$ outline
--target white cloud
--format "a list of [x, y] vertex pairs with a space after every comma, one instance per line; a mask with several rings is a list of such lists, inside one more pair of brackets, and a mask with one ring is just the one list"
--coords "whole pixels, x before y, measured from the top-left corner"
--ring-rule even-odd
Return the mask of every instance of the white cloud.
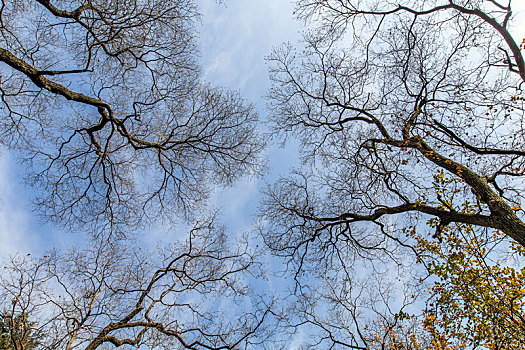
[[28, 221], [28, 211], [23, 208], [23, 204], [17, 191], [17, 185], [16, 172], [9, 155], [6, 151], [0, 154], [0, 250], [0, 259], [4, 259], [15, 253], [22, 252], [26, 253], [31, 250], [34, 239], [29, 232]]
[[212, 205], [221, 210], [221, 219], [224, 220], [229, 230], [234, 234], [238, 235], [245, 231], [249, 230], [251, 225], [252, 217], [256, 209], [259, 197], [258, 182], [256, 179], [246, 177], [237, 182], [232, 188], [220, 188], [215, 191], [212, 200]]
[[209, 0], [200, 2], [201, 11], [204, 15], [200, 29], [200, 35], [203, 58], [204, 76], [206, 80], [235, 89], [240, 89], [243, 95], [252, 100], [259, 100], [264, 94], [268, 87], [268, 77], [264, 57], [270, 53], [273, 47], [287, 40], [296, 41], [300, 28], [297, 22], [293, 20], [293, 11], [291, 2], [279, 0], [229, 0], [225, 6]]
[[[265, 57], [270, 54], [273, 48], [285, 41], [296, 42], [299, 38], [300, 24], [294, 20], [292, 2], [280, 0], [228, 0], [224, 5], [212, 0], [199, 0], [200, 11], [203, 15], [202, 24], [199, 28], [204, 79], [220, 86], [224, 86], [241, 92], [242, 96], [255, 103], [263, 121], [265, 117], [264, 97], [270, 86]], [[243, 178], [233, 188], [217, 189], [212, 200], [212, 204], [222, 209], [222, 218], [232, 233], [237, 234], [249, 228], [260, 196], [258, 189], [260, 182], [252, 178]], [[287, 168], [290, 164], [281, 153], [272, 149], [268, 151], [268, 157], [277, 158], [278, 168]]]
[[512, 22], [510, 27], [511, 31], [514, 36], [514, 38], [519, 45], [525, 37], [525, 0], [519, 0], [512, 3], [513, 12], [514, 14], [514, 18]]
[[72, 234], [66, 231], [59, 230], [52, 225], [43, 223], [41, 219], [30, 207], [33, 194], [33, 189], [25, 186], [22, 182], [21, 175], [24, 171], [16, 163], [15, 157], [12, 152], [0, 150], [0, 260], [8, 259], [10, 255], [29, 254], [37, 255], [53, 248], [65, 248], [74, 243], [78, 245], [84, 244], [85, 237], [76, 233]]

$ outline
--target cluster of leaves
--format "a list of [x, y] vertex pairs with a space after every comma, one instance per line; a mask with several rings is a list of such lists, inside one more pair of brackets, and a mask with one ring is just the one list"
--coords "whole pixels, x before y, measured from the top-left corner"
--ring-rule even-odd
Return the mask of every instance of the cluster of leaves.
[[[521, 246], [509, 241], [500, 231], [491, 232], [482, 237], [474, 235], [471, 226], [447, 227], [441, 233], [441, 242], [426, 237], [416, 232], [415, 228], [407, 230], [417, 241], [417, 248], [420, 254], [420, 263], [425, 264], [430, 281], [429, 294], [423, 314], [418, 316], [400, 312], [396, 314], [394, 322], [368, 334], [368, 341], [372, 348], [404, 350], [453, 350], [482, 348], [487, 349], [522, 349], [525, 344], [525, 290], [522, 283], [525, 277], [525, 268], [522, 263], [525, 251]], [[503, 246], [507, 249], [506, 254], [502, 254]]]
[[[498, 230], [475, 230], [471, 225], [458, 223], [446, 225], [433, 217], [427, 223], [436, 233], [428, 235], [428, 229], [412, 225], [403, 230], [406, 236], [414, 240], [418, 265], [425, 268], [419, 282], [426, 291], [422, 295], [425, 307], [421, 314], [415, 315], [401, 310], [375, 328], [367, 329], [367, 347], [373, 349], [426, 350], [495, 349], [522, 349], [525, 344], [525, 289], [522, 282], [525, 277], [525, 248], [511, 240]], [[448, 176], [439, 170], [434, 177], [433, 185], [435, 194], [439, 199], [443, 209], [471, 214], [480, 212], [481, 202], [469, 203], [463, 195], [464, 183], [456, 177]], [[514, 207], [515, 212], [521, 210], [520, 205]], [[421, 204], [425, 204], [426, 196], [422, 197]]]
[[475, 236], [468, 225], [457, 225], [462, 227], [446, 228], [442, 234], [442, 244], [420, 238], [418, 243], [422, 253], [427, 254], [431, 260], [427, 271], [438, 279], [432, 286], [424, 321], [426, 326], [435, 325], [453, 337], [473, 346], [483, 345], [491, 349], [521, 349], [525, 344], [525, 290], [522, 285], [525, 274], [525, 267], [517, 268], [509, 266], [509, 259], [525, 256], [524, 248], [511, 243], [512, 254], [492, 261], [490, 256], [492, 249], [497, 245], [506, 242], [502, 234], [498, 230], [484, 237]]
[[0, 349], [6, 350], [31, 349], [35, 349], [39, 343], [39, 336], [34, 334], [32, 327], [32, 323], [28, 322], [26, 315], [18, 315], [14, 317], [10, 317], [0, 314]]
[[467, 348], [465, 343], [453, 338], [443, 330], [440, 330], [432, 323], [430, 318], [423, 322], [418, 318], [405, 314], [401, 313], [398, 319], [399, 323], [392, 327], [383, 328], [378, 332], [370, 333], [369, 338], [370, 344], [374, 344], [369, 348], [378, 349], [403, 350], [458, 350]]
[[[525, 289], [522, 282], [525, 277], [525, 248], [515, 242], [510, 240], [499, 230], [474, 231], [471, 225], [457, 223], [440, 228], [439, 220], [431, 219], [428, 224], [439, 232], [438, 240], [419, 234], [414, 226], [406, 232], [417, 241], [416, 249], [419, 255], [418, 261], [424, 264], [431, 280], [430, 293], [423, 316], [423, 327], [432, 340], [432, 349], [447, 349], [475, 347], [481, 346], [490, 349], [521, 349], [525, 344]], [[446, 176], [440, 171], [435, 177], [434, 185], [439, 196], [450, 195], [443, 200], [443, 206], [453, 208], [453, 200], [460, 184], [458, 180]], [[476, 213], [480, 205], [463, 202], [460, 211], [466, 213]], [[517, 205], [516, 211], [522, 209]]]

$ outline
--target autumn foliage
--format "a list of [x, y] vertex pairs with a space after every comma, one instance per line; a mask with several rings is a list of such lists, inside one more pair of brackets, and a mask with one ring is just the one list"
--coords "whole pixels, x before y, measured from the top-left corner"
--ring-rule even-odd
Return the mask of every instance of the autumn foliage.
[[[395, 345], [399, 335], [392, 336], [393, 349], [468, 349], [475, 348], [498, 349], [522, 349], [525, 345], [525, 289], [522, 284], [525, 277], [525, 248], [507, 238], [501, 231], [488, 229], [483, 232], [474, 232], [471, 225], [457, 224], [441, 227], [437, 220], [431, 219], [427, 224], [439, 233], [439, 237], [431, 237], [427, 234], [420, 234], [415, 227], [406, 230], [407, 234], [415, 239], [417, 243], [416, 248], [419, 255], [418, 262], [425, 266], [429, 288], [429, 293], [418, 334], [413, 330], [408, 332], [410, 341], [408, 347], [399, 347]], [[447, 177], [440, 171], [435, 177], [434, 183], [437, 195], [443, 198], [443, 207], [455, 208], [454, 197], [459, 191], [461, 184], [459, 180]], [[461, 211], [468, 213], [476, 213], [478, 204], [464, 202], [461, 206]], [[522, 207], [516, 206], [513, 210], [520, 211]]]

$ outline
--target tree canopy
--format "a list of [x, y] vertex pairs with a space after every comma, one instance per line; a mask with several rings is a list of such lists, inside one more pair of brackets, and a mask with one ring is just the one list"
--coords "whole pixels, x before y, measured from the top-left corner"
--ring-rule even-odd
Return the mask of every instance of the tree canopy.
[[[512, 11], [510, 2], [471, 0], [402, 1], [298, 0], [295, 13], [310, 26], [300, 46], [286, 44], [276, 49], [268, 58], [272, 87], [268, 94], [270, 118], [277, 138], [295, 137], [301, 144], [302, 165], [291, 174], [268, 187], [261, 215], [266, 225], [260, 230], [269, 248], [290, 262], [298, 286], [293, 292], [305, 305], [297, 308], [298, 320], [319, 327], [318, 336], [310, 339], [311, 344], [363, 348], [387, 346], [388, 333], [410, 306], [425, 294], [418, 285], [417, 270], [412, 267], [414, 260], [433, 246], [450, 252], [450, 256], [440, 255], [445, 262], [457, 257], [458, 251], [472, 249], [472, 243], [459, 243], [450, 237], [449, 230], [458, 230], [479, 240], [495, 231], [525, 247], [525, 225], [523, 220], [524, 132], [523, 128], [525, 64], [519, 40], [511, 35]], [[476, 296], [486, 309], [460, 309], [471, 302], [458, 288], [472, 288], [476, 293], [502, 282], [505, 267], [492, 267], [484, 272], [475, 270], [470, 260], [455, 261], [458, 266], [442, 262], [429, 270], [434, 277], [443, 278], [448, 282], [435, 290], [443, 315], [467, 336], [487, 338], [486, 332], [463, 326], [475, 313], [478, 318], [487, 317], [497, 294], [503, 300], [511, 297], [497, 292], [491, 296]], [[430, 242], [421, 251], [409, 227]], [[506, 337], [497, 331], [500, 315], [493, 319], [493, 337]], [[478, 274], [477, 282], [471, 281], [463, 274], [465, 270]], [[367, 334], [381, 334], [382, 344], [372, 342]], [[455, 184], [444, 192], [442, 179], [450, 179]], [[312, 274], [325, 282], [318, 284], [310, 283]], [[450, 305], [457, 297], [466, 304]], [[517, 291], [515, 308], [523, 298]], [[478, 346], [470, 337], [468, 346]], [[320, 307], [321, 299], [330, 307]], [[470, 324], [480, 328], [482, 321]], [[435, 327], [436, 337], [443, 330]], [[493, 339], [493, 346], [503, 346]]]
[[[40, 258], [25, 257], [14, 259], [3, 267], [3, 278], [0, 285], [0, 316], [2, 320], [15, 320], [14, 326], [7, 328], [15, 331], [6, 339], [16, 350], [33, 349], [32, 335], [38, 335], [36, 348], [49, 349], [95, 349], [109, 346], [135, 348], [143, 346], [152, 349], [230, 349], [255, 345], [265, 338], [265, 321], [271, 314], [272, 302], [252, 295], [244, 278], [260, 275], [260, 270], [245, 242], [237, 242], [227, 237], [225, 230], [210, 219], [196, 225], [189, 231], [187, 240], [159, 248], [155, 251], [136, 247], [128, 239], [117, 242], [92, 241], [91, 247], [82, 249], [72, 248], [64, 252], [54, 251]], [[247, 310], [241, 306], [249, 300], [251, 308]]]
[[32, 334], [31, 324], [26, 319], [27, 315], [22, 314], [20, 315], [9, 315], [0, 314], [0, 349], [8, 350], [29, 349], [35, 349], [39, 344], [38, 335]]
[[252, 106], [235, 92], [211, 86], [201, 79], [194, 25], [199, 15], [193, 0], [148, 1], [60, 1], [36, 0], [3, 2], [0, 13], [1, 111], [1, 140], [5, 146], [19, 150], [29, 165], [27, 175], [31, 184], [39, 189], [36, 207], [43, 215], [63, 224], [75, 227], [89, 223], [124, 234], [126, 229], [159, 217], [183, 217], [192, 213], [209, 193], [211, 184], [228, 184], [242, 175], [255, 170], [263, 144], [255, 127], [257, 116]]
[[[87, 247], [47, 252], [43, 257], [14, 257], [4, 265], [0, 285], [0, 347], [10, 349], [94, 349], [107, 347], [185, 349], [279, 348], [290, 344], [289, 335], [301, 348], [402, 349], [520, 349], [525, 342], [525, 292], [521, 284], [525, 270], [525, 214], [524, 209], [525, 144], [524, 43], [511, 35], [513, 16], [510, 0], [429, 0], [368, 1], [354, 0], [295, 0], [295, 15], [306, 25], [302, 43], [278, 46], [268, 57], [271, 85], [267, 95], [269, 124], [274, 141], [300, 140], [301, 165], [266, 188], [259, 213], [256, 239], [230, 235], [205, 202], [216, 186], [230, 185], [241, 176], [258, 172], [265, 142], [254, 106], [234, 91], [212, 85], [202, 78], [195, 26], [200, 16], [195, 0], [54, 0], [0, 1], [0, 143], [25, 161], [24, 175], [34, 189], [35, 208], [41, 216], [67, 229], [81, 229], [89, 236]], [[185, 222], [185, 238], [153, 250], [137, 247], [133, 233], [160, 219]], [[271, 265], [283, 261], [281, 301], [253, 287], [268, 277], [263, 265]]]
[[[32, 349], [31, 334], [39, 334], [37, 348], [56, 349], [93, 349], [110, 346], [161, 348], [220, 349], [247, 346], [252, 342], [268, 312], [271, 299], [263, 300], [249, 294], [251, 309], [237, 308], [238, 303], [247, 302], [249, 288], [242, 280], [258, 274], [251, 250], [242, 242], [227, 236], [204, 201], [217, 186], [229, 185], [242, 176], [256, 172], [264, 145], [257, 127], [257, 114], [253, 106], [234, 91], [212, 85], [202, 80], [195, 26], [200, 15], [194, 0], [118, 0], [112, 1], [17, 0], [0, 2], [0, 144], [16, 153], [27, 165], [23, 174], [34, 189], [35, 208], [43, 217], [66, 228], [78, 230], [89, 236], [86, 247], [51, 252], [40, 258], [14, 257], [4, 266], [0, 288], [0, 315], [10, 336], [2, 335], [3, 346], [15, 349]], [[138, 248], [133, 236], [148, 224], [163, 219], [176, 222], [181, 218], [188, 221], [187, 237], [154, 251]], [[220, 305], [230, 305], [232, 310], [219, 312]]]

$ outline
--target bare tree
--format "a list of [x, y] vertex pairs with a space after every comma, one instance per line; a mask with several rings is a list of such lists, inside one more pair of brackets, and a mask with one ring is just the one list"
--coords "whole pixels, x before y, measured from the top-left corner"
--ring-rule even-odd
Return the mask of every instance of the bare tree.
[[[270, 93], [270, 105], [276, 131], [301, 138], [305, 165], [311, 165], [310, 170], [301, 170], [292, 178], [284, 179], [269, 189], [265, 215], [274, 219], [268, 239], [280, 251], [292, 240], [292, 247], [320, 244], [328, 239], [347, 241], [358, 247], [375, 247], [384, 239], [403, 240], [396, 232], [400, 226], [387, 218], [395, 217], [398, 223], [406, 223], [406, 219], [438, 218], [437, 231], [452, 222], [471, 224], [483, 228], [498, 229], [525, 246], [525, 229], [519, 205], [523, 201], [522, 178], [524, 173], [523, 98], [520, 88], [525, 80], [525, 67], [520, 49], [507, 29], [512, 15], [511, 8], [492, 1], [432, 2], [407, 2], [414, 7], [380, 4], [363, 10], [351, 1], [298, 1], [298, 11], [303, 18], [317, 18], [322, 23], [319, 31], [306, 37], [304, 51], [301, 56], [288, 46], [279, 49], [269, 58], [274, 85]], [[475, 211], [463, 214], [454, 199], [435, 194], [433, 177], [444, 172], [452, 174], [464, 185], [451, 194], [477, 204]]]
[[[300, 296], [301, 289], [312, 285], [301, 276], [312, 272], [332, 281], [317, 291], [328, 304], [349, 315], [366, 303], [353, 293], [361, 286], [355, 270], [373, 278], [374, 269], [362, 270], [365, 264], [394, 265], [393, 274], [387, 274], [385, 284], [391, 278], [406, 278], [404, 266], [415, 261], [414, 241], [405, 230], [410, 227], [429, 232], [439, 241], [443, 228], [457, 224], [472, 225], [474, 232], [483, 233], [499, 230], [525, 247], [525, 223], [522, 209], [525, 171], [524, 100], [525, 65], [522, 50], [509, 31], [512, 20], [511, 2], [473, 0], [397, 1], [297, 0], [296, 14], [310, 26], [300, 48], [284, 45], [268, 57], [273, 84], [269, 94], [269, 109], [276, 137], [297, 137], [301, 142], [302, 167], [268, 188], [261, 215], [265, 222], [261, 232], [273, 253], [288, 259], [298, 285], [293, 293]], [[348, 345], [366, 347], [367, 341], [357, 328], [367, 324], [363, 319], [348, 317], [340, 323], [304, 307], [300, 314], [322, 327], [330, 345], [330, 334], [339, 334], [338, 342], [349, 338]], [[383, 325], [394, 324], [395, 314], [413, 301], [411, 291], [405, 292], [377, 294], [374, 299], [380, 302], [390, 295], [407, 303], [385, 304], [386, 309], [376, 313]], [[453, 188], [444, 193], [436, 179], [453, 178]], [[344, 299], [329, 298], [330, 291], [346, 289], [348, 293], [334, 293]]]
[[[153, 252], [130, 248], [127, 241], [114, 242], [109, 248], [99, 244], [90, 249], [81, 251], [73, 249], [65, 253], [54, 252], [41, 259], [17, 258], [5, 267], [1, 291], [1, 319], [24, 319], [27, 330], [39, 335], [37, 349], [98, 349], [109, 345], [118, 346], [176, 349], [223, 349], [242, 348], [264, 340], [263, 321], [270, 317], [271, 300], [266, 303], [251, 294], [244, 279], [251, 274], [259, 274], [259, 269], [245, 243], [237, 245], [226, 238], [224, 230], [210, 221], [199, 224], [192, 229], [186, 244], [178, 243], [158, 251], [159, 260]], [[242, 304], [249, 302], [251, 307], [248, 313]], [[12, 343], [22, 344], [14, 333]], [[29, 348], [21, 345], [16, 349]]]
[[15, 259], [3, 270], [0, 294], [0, 319], [8, 324], [8, 332], [0, 339], [16, 349], [92, 349], [108, 347], [214, 349], [242, 348], [264, 341], [262, 322], [269, 316], [271, 304], [251, 293], [245, 280], [260, 272], [246, 243], [238, 244], [227, 239], [224, 230], [207, 221], [192, 229], [186, 243], [160, 249], [161, 261], [153, 253], [140, 250], [125, 236], [159, 217], [192, 219], [206, 210], [204, 200], [216, 185], [228, 185], [241, 176], [255, 172], [264, 143], [257, 134], [255, 109], [235, 92], [211, 86], [201, 78], [195, 32], [199, 14], [194, 0], [77, 0], [0, 1], [0, 144], [17, 152], [26, 163], [28, 180], [36, 189], [36, 209], [45, 216], [65, 226], [91, 229], [96, 234], [87, 249], [72, 249], [66, 253], [54, 252], [41, 259]]
[[257, 117], [252, 106], [234, 92], [210, 86], [200, 78], [194, 25], [199, 15], [193, 0], [101, 1], [96, 0], [66, 1], [35, 0], [31, 1], [0, 1], [0, 86], [1, 104], [0, 131], [2, 143], [8, 147], [20, 150], [23, 158], [29, 162], [28, 175], [31, 184], [38, 186], [37, 208], [48, 217], [67, 225], [94, 223], [121, 232], [128, 226], [133, 226], [159, 216], [186, 215], [209, 193], [210, 184], [228, 184], [240, 176], [255, 169], [262, 144], [254, 127]]

